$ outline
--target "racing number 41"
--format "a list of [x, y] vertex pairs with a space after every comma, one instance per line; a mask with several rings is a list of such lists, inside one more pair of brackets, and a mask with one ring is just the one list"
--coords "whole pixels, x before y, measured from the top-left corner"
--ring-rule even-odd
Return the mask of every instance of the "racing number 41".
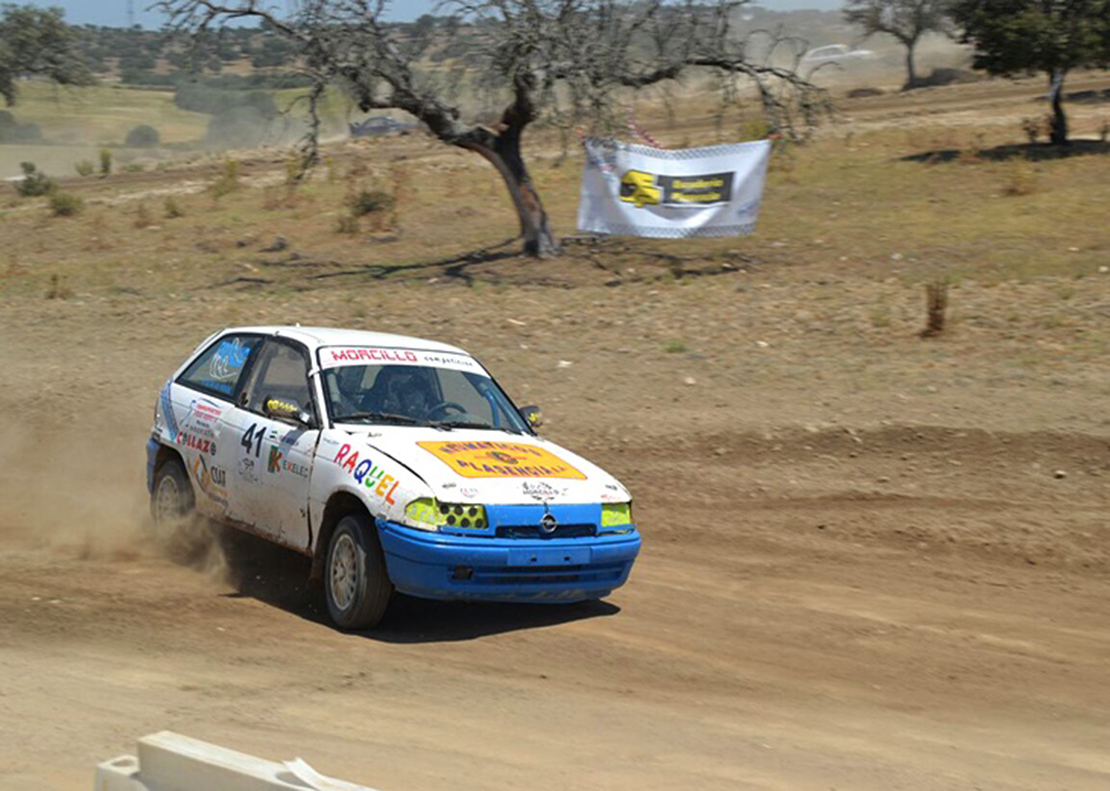
[[245, 448], [248, 455], [251, 453], [252, 445], [254, 446], [254, 454], [256, 458], [260, 457], [261, 445], [265, 433], [265, 427], [255, 423], [246, 431], [241, 439], [241, 445]]

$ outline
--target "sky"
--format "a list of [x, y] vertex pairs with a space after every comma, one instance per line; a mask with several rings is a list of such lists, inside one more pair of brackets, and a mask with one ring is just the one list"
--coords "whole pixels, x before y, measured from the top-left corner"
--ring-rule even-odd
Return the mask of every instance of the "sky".
[[[159, 28], [163, 20], [161, 13], [145, 10], [153, 0], [105, 0], [9, 0], [18, 4], [30, 4], [42, 7], [59, 6], [65, 9], [65, 20], [71, 24], [90, 24], [119, 27], [128, 25], [128, 6], [133, 7], [134, 22], [148, 28]], [[818, 8], [824, 10], [834, 10], [843, 6], [843, 0], [763, 0], [761, 5], [769, 10], [784, 11], [806, 8]], [[434, 9], [438, 0], [394, 0], [391, 16], [400, 21], [411, 20]], [[272, 0], [271, 5], [281, 11], [293, 4], [290, 0]]]

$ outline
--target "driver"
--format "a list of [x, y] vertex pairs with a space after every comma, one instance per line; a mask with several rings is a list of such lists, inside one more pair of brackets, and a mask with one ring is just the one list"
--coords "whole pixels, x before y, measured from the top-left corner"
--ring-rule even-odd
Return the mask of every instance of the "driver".
[[393, 373], [388, 382], [382, 403], [382, 412], [405, 415], [417, 419], [423, 419], [434, 404], [429, 395], [427, 383], [422, 380], [419, 370], [403, 369]]

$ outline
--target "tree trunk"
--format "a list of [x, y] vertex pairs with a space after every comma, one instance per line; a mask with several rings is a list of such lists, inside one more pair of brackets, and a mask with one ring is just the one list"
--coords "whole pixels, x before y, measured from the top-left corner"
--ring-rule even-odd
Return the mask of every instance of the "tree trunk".
[[494, 138], [491, 146], [470, 138], [457, 144], [474, 151], [489, 161], [502, 177], [513, 201], [519, 219], [525, 254], [539, 258], [552, 256], [561, 252], [549, 226], [547, 213], [527, 171], [520, 150], [520, 129], [509, 128]]
[[906, 51], [907, 82], [902, 90], [909, 90], [918, 87], [919, 83], [915, 68], [915, 46], [916, 42], [905, 42]]
[[1050, 98], [1053, 114], [1051, 122], [1050, 138], [1052, 145], [1068, 145], [1068, 129], [1066, 116], [1063, 107], [1063, 99], [1062, 90], [1066, 72], [1060, 68], [1052, 72], [1050, 78]]

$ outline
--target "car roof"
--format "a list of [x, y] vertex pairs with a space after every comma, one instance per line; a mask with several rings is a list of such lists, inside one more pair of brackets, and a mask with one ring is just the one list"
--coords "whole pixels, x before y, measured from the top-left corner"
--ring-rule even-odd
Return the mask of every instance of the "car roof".
[[299, 341], [313, 348], [325, 346], [363, 346], [449, 352], [470, 356], [469, 352], [455, 346], [435, 341], [397, 334], [337, 328], [271, 325], [273, 326], [247, 326], [227, 328], [221, 334], [250, 333], [281, 336]]

